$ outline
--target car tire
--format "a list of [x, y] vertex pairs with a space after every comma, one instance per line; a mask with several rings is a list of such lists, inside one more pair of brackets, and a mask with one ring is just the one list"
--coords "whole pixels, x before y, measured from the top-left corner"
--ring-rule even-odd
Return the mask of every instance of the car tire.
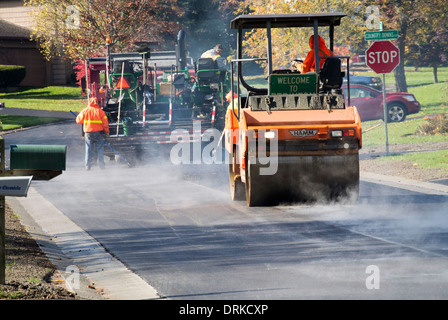
[[388, 105], [387, 115], [388, 117], [388, 122], [400, 122], [404, 121], [407, 115], [407, 111], [406, 107], [402, 104], [398, 102], [393, 102], [389, 104]]

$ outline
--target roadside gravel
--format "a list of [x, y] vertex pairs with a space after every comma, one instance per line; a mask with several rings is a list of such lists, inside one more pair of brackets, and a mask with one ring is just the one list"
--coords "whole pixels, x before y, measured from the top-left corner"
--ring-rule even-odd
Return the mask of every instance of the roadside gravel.
[[[363, 147], [360, 152], [360, 170], [380, 174], [400, 177], [420, 181], [428, 181], [448, 178], [447, 170], [431, 169], [423, 169], [414, 163], [406, 161], [378, 159], [386, 154], [386, 146], [377, 146], [375, 147]], [[389, 145], [389, 154], [397, 154], [417, 152], [424, 152], [442, 150], [448, 150], [448, 141], [442, 142], [427, 143], [413, 144]], [[448, 159], [444, 159], [446, 163], [448, 169]]]
[[6, 207], [5, 217], [6, 219], [6, 277], [6, 281], [5, 285], [0, 285], [0, 299], [78, 299], [78, 297], [64, 286], [64, 282], [62, 276], [24, 227], [18, 218], [7, 205]]

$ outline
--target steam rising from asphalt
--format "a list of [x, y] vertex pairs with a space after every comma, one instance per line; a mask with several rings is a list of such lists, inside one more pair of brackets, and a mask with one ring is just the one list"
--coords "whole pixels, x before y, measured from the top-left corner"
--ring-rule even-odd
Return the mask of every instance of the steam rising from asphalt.
[[[134, 168], [129, 168], [126, 164], [113, 161], [106, 161], [106, 171], [95, 167], [89, 172], [84, 172], [84, 144], [79, 126], [71, 125], [50, 126], [5, 135], [6, 144], [67, 144], [67, 171], [50, 182], [33, 182], [32, 185], [40, 184], [47, 189], [54, 188], [55, 193], [86, 188], [88, 200], [114, 201], [120, 204], [120, 199], [110, 199], [110, 195], [121, 189], [126, 200], [132, 199], [138, 207], [149, 208], [163, 203], [172, 206], [218, 202], [222, 204], [232, 202], [229, 195], [228, 176], [228, 165], [224, 162], [220, 164], [174, 165], [169, 158], [171, 148], [163, 145], [148, 151], [148, 159]], [[343, 199], [330, 203], [322, 202], [281, 205], [273, 211], [281, 215], [289, 214], [292, 219], [305, 219], [323, 221], [344, 227], [359, 233], [385, 238], [391, 241], [405, 241], [410, 245], [414, 242], [423, 243], [428, 250], [444, 241], [447, 248], [448, 220], [448, 199], [446, 195], [417, 193], [385, 186], [380, 187], [374, 183], [361, 182], [359, 199], [354, 204]], [[153, 192], [153, 201], [140, 202], [144, 198], [137, 193]], [[256, 208], [243, 210], [271, 212], [270, 208], [263, 209]], [[245, 202], [239, 202], [242, 210], [247, 207]], [[181, 185], [183, 189], [180, 193], [176, 185]], [[127, 194], [128, 189], [138, 194]]]
[[384, 241], [396, 246], [397, 250], [403, 249], [412, 251], [418, 254], [448, 256], [448, 196], [444, 194], [430, 194], [410, 192], [397, 188], [379, 187], [378, 185], [361, 181], [361, 190], [359, 199], [356, 203], [345, 202], [344, 200], [331, 203], [318, 202], [310, 204], [283, 207], [284, 211], [296, 215], [302, 219], [306, 218], [312, 221], [321, 221], [345, 230]]

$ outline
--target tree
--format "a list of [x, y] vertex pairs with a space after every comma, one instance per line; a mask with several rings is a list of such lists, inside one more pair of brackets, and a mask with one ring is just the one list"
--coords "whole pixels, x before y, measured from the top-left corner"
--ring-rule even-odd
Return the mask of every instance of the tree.
[[136, 41], [148, 40], [166, 43], [167, 38], [174, 40], [179, 27], [176, 23], [174, 17], [182, 15], [176, 0], [167, 0], [163, 1], [151, 0], [128, 1], [122, 0], [26, 0], [25, 4], [34, 8], [32, 12], [36, 28], [33, 36], [40, 41], [43, 54], [49, 59], [57, 55], [63, 54], [73, 59], [84, 59], [90, 56], [105, 53], [106, 39], [110, 39], [113, 51], [126, 50], [132, 48]]
[[400, 63], [394, 71], [396, 87], [396, 90], [402, 92], [407, 92], [407, 86], [404, 65], [405, 49], [407, 42], [407, 37], [410, 25], [413, 19], [413, 13], [417, 8], [421, 7], [421, 0], [380, 0], [377, 1], [382, 8], [385, 15], [385, 20], [383, 24], [385, 25], [387, 29], [395, 29], [399, 31], [399, 35], [397, 43], [401, 59]]
[[448, 48], [447, 15], [446, 3], [439, 0], [381, 0], [377, 2], [382, 6], [385, 17], [385, 21], [388, 27], [399, 30], [398, 46], [400, 50], [402, 61], [395, 71], [396, 88], [399, 91], [407, 92], [407, 87], [404, 69], [405, 61], [417, 67], [424, 66], [433, 66], [434, 80], [437, 81], [437, 67], [446, 61], [446, 52]]
[[438, 67], [447, 63], [448, 33], [447, 9], [438, 0], [427, 0], [423, 8], [416, 13], [416, 17], [418, 21], [412, 33], [412, 36], [406, 51], [406, 57], [407, 63], [417, 68], [422, 67], [433, 67], [434, 84], [438, 82], [437, 71]]

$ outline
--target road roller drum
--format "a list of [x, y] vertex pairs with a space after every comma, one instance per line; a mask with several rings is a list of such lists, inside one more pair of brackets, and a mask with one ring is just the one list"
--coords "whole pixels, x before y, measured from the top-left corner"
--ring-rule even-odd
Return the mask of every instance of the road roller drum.
[[[341, 87], [345, 74], [349, 75], [350, 58], [346, 56], [321, 56], [317, 49], [314, 53], [314, 66], [320, 66], [311, 72], [302, 73], [296, 69], [273, 69], [272, 28], [312, 28], [316, 49], [321, 37], [318, 30], [326, 26], [329, 30], [321, 34], [328, 34], [329, 52], [333, 52], [335, 29], [346, 14], [336, 13], [265, 15], [243, 15], [232, 20], [231, 27], [238, 30], [237, 37], [238, 42], [236, 59], [231, 61], [231, 99], [227, 112], [225, 122], [225, 146], [229, 156], [229, 183], [232, 200], [246, 200], [249, 206], [279, 205], [303, 202], [338, 201], [344, 199], [357, 200], [359, 190], [359, 150], [362, 146], [362, 130], [360, 117], [355, 106], [350, 106], [350, 98], [343, 95]], [[265, 57], [249, 59], [243, 57], [243, 29], [265, 29], [267, 42]], [[253, 87], [245, 80], [243, 64], [254, 62], [266, 61], [268, 88]], [[344, 64], [347, 70], [341, 70]]]

